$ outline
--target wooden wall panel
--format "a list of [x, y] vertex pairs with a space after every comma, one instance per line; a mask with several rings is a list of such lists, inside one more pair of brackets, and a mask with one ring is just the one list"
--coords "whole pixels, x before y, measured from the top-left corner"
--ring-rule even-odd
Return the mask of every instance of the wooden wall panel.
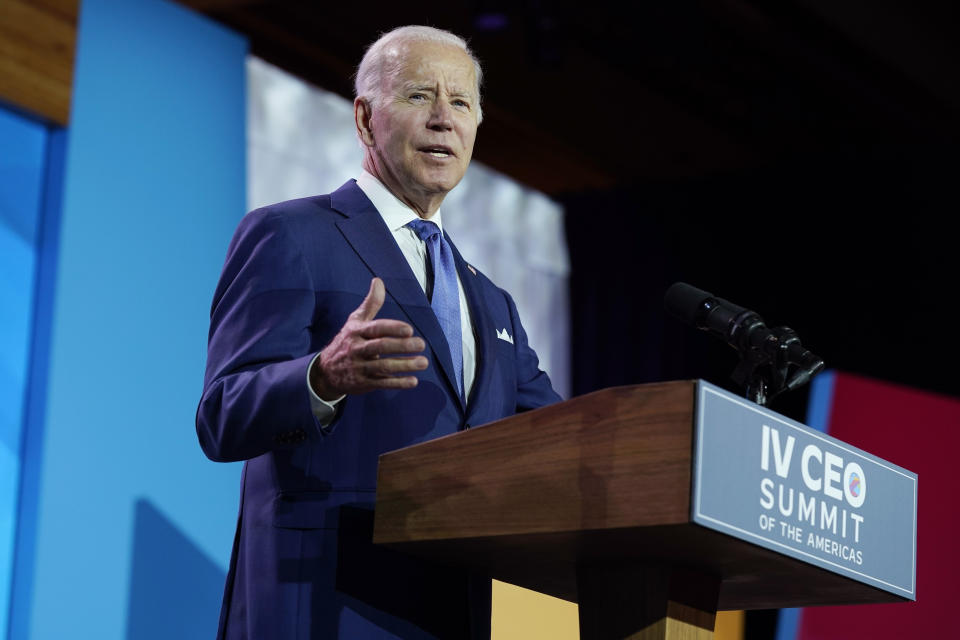
[[79, 0], [0, 0], [0, 100], [41, 118], [63, 126], [68, 124], [69, 118], [78, 8]]

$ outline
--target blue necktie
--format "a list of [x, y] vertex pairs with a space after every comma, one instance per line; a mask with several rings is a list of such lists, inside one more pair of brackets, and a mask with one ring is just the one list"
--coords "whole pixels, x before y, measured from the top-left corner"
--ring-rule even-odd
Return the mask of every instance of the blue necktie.
[[463, 365], [461, 327], [458, 284], [455, 264], [451, 247], [435, 223], [427, 220], [417, 219], [407, 224], [426, 245], [433, 271], [433, 283], [430, 299], [431, 306], [447, 339], [451, 353], [459, 395], [463, 397], [462, 369]]

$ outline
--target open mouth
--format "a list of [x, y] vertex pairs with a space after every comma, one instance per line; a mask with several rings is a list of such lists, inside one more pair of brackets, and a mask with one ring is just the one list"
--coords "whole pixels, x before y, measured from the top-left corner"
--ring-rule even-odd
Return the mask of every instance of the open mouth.
[[426, 153], [431, 156], [437, 158], [445, 158], [454, 157], [455, 155], [451, 148], [441, 145], [430, 145], [419, 148], [419, 151]]

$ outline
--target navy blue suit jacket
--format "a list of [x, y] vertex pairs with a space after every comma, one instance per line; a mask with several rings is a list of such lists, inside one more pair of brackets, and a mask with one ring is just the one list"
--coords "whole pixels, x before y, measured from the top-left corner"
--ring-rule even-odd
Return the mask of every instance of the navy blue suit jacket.
[[[456, 391], [449, 348], [429, 302], [381, 216], [353, 180], [334, 193], [286, 202], [253, 211], [243, 218], [231, 243], [212, 306], [206, 375], [197, 417], [198, 440], [207, 456], [216, 461], [246, 460], [242, 474], [240, 514], [221, 615], [220, 638], [312, 638], [467, 637], [489, 633], [489, 595], [482, 584], [465, 574], [428, 566], [371, 546], [369, 508], [374, 501], [378, 455], [560, 400], [527, 341], [512, 298], [454, 252], [458, 270], [470, 308], [477, 341], [477, 375], [466, 404]], [[333, 337], [366, 296], [373, 276], [381, 277], [386, 287], [386, 300], [378, 316], [408, 322], [425, 341], [429, 367], [418, 375], [419, 385], [411, 390], [383, 390], [345, 398], [334, 423], [323, 430], [311, 412], [306, 380], [309, 362]], [[514, 343], [497, 337], [505, 329]]]

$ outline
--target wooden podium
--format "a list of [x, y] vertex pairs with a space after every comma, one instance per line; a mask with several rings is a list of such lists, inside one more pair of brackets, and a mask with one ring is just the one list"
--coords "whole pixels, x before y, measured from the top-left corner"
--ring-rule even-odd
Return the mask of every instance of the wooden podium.
[[373, 542], [438, 562], [473, 569], [503, 581], [578, 603], [583, 640], [634, 638], [711, 638], [717, 609], [759, 609], [828, 604], [899, 602], [903, 597], [694, 523], [691, 516], [697, 381], [678, 381], [607, 389], [470, 430], [386, 454], [380, 458]]

